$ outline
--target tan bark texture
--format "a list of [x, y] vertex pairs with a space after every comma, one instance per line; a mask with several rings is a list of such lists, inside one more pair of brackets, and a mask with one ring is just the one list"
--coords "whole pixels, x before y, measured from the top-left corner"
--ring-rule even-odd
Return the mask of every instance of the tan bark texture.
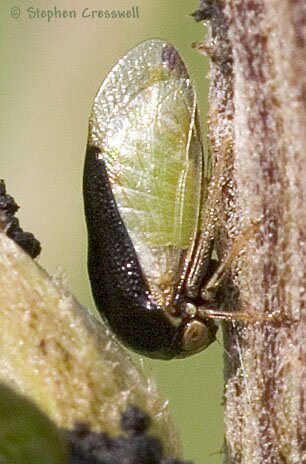
[[[235, 236], [242, 236], [248, 225], [258, 223], [241, 256], [237, 256], [232, 271], [234, 282], [240, 290], [239, 309], [252, 314], [255, 320], [249, 323], [225, 323], [225, 413], [227, 462], [238, 464], [300, 464], [306, 462], [306, 354], [305, 331], [306, 320], [305, 303], [306, 159], [306, 9], [304, 0], [226, 0], [222, 1], [202, 1], [197, 19], [208, 19], [209, 35], [201, 47], [211, 58], [210, 119], [210, 142], [215, 166], [221, 166], [222, 174], [218, 182], [222, 193], [219, 220], [220, 237], [219, 246], [221, 254], [226, 255]], [[262, 320], [272, 315], [272, 322]]]

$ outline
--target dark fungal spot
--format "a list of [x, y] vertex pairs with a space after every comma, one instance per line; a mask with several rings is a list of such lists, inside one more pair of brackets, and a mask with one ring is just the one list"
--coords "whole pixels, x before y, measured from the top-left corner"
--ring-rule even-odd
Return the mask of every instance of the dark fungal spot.
[[216, 14], [219, 8], [218, 7], [218, 2], [215, 0], [202, 0], [199, 9], [190, 15], [198, 22], [212, 19]]
[[142, 410], [135, 406], [130, 406], [126, 411], [122, 413], [121, 418], [121, 422], [120, 422], [122, 430], [136, 434], [143, 433], [149, 429], [151, 421], [149, 416]]
[[159, 439], [153, 436], [149, 435], [148, 431], [151, 420], [147, 413], [135, 406], [131, 406], [121, 415], [121, 430], [126, 433], [113, 437], [103, 432], [93, 432], [87, 424], [76, 424], [73, 430], [64, 432], [69, 444], [70, 452], [69, 464], [176, 464], [192, 464], [172, 457], [166, 457], [161, 443]]
[[0, 228], [5, 232], [7, 236], [13, 240], [29, 255], [34, 259], [36, 257], [40, 254], [41, 250], [40, 242], [35, 238], [33, 234], [29, 232], [25, 232], [20, 226], [18, 218], [15, 217], [15, 214], [19, 208], [13, 197], [7, 194], [4, 180], [0, 180]]

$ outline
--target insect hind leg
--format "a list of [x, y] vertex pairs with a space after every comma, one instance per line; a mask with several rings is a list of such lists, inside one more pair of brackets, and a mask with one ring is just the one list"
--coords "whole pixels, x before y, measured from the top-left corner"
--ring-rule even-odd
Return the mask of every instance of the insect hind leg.
[[[254, 323], [257, 322], [268, 322], [279, 320], [279, 314], [274, 313], [265, 315], [250, 312], [246, 310], [228, 311], [217, 307], [216, 303], [218, 299], [218, 294], [224, 285], [224, 281], [233, 263], [244, 251], [246, 246], [252, 237], [257, 233], [259, 226], [259, 221], [253, 221], [250, 225], [245, 228], [235, 239], [227, 255], [215, 272], [201, 290], [201, 297], [204, 303], [198, 309], [200, 315], [205, 319], [219, 319]], [[242, 304], [243, 309], [248, 305]]]
[[250, 240], [258, 230], [258, 223], [253, 222], [248, 226], [235, 238], [227, 255], [221, 263], [216, 271], [209, 280], [203, 287], [201, 291], [201, 296], [205, 301], [209, 301], [213, 299], [223, 282], [226, 274], [228, 270], [230, 270], [233, 263], [245, 250], [245, 246], [249, 243]]

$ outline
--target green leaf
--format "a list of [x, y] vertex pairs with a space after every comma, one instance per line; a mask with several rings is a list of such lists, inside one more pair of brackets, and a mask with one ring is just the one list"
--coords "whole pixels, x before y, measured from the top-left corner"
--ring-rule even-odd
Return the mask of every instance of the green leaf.
[[59, 432], [56, 427], [45, 414], [27, 399], [6, 386], [0, 384], [0, 464], [63, 464], [67, 462], [67, 452]]

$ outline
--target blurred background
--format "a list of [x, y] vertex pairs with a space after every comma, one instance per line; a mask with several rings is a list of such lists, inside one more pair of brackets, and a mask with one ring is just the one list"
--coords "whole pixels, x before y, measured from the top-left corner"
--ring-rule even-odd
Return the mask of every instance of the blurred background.
[[[24, 0], [2, 0], [0, 18], [0, 138], [1, 144], [0, 177], [5, 179], [8, 191], [21, 206], [19, 216], [23, 228], [34, 233], [41, 242], [43, 250], [38, 262], [50, 273], [62, 271], [67, 279], [70, 290], [82, 304], [93, 310], [94, 306], [88, 282], [86, 260], [86, 232], [83, 211], [82, 188], [82, 171], [87, 138], [87, 126], [93, 100], [102, 81], [119, 58], [145, 38], [160, 37], [174, 44], [187, 64], [197, 90], [202, 119], [205, 122], [207, 110], [208, 61], [191, 48], [192, 43], [203, 39], [205, 32], [202, 24], [196, 24], [189, 15], [198, 7], [198, 0], [69, 0], [29, 2]], [[220, 464], [222, 460], [221, 452], [223, 443], [222, 402], [223, 381], [221, 344], [216, 343], [206, 351], [187, 360], [161, 361], [151, 360], [132, 355], [136, 363], [141, 362], [146, 373], [157, 381], [159, 389], [168, 400], [183, 442], [185, 458], [193, 460], [195, 464]], [[127, 9], [138, 6], [139, 18], [126, 19], [81, 18], [82, 11]], [[75, 10], [78, 17], [71, 19], [50, 19], [37, 16], [37, 9], [54, 11], [54, 5], [60, 10]], [[30, 6], [35, 17], [31, 19], [27, 10]]]

